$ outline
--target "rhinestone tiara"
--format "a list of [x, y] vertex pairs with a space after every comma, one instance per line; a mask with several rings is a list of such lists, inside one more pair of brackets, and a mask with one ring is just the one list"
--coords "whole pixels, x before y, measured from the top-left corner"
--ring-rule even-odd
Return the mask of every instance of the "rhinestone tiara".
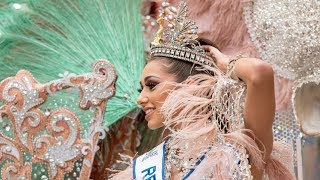
[[197, 40], [198, 37], [197, 32], [198, 27], [196, 25], [194, 21], [187, 20], [188, 10], [187, 4], [185, 2], [181, 2], [177, 10], [171, 6], [167, 3], [163, 3], [160, 12], [159, 17], [157, 21], [159, 28], [153, 42], [151, 44], [151, 49], [150, 51], [151, 57], [169, 57], [178, 59], [201, 65], [208, 65], [212, 67], [216, 67], [213, 59], [206, 55], [206, 52], [202, 49], [200, 44]]

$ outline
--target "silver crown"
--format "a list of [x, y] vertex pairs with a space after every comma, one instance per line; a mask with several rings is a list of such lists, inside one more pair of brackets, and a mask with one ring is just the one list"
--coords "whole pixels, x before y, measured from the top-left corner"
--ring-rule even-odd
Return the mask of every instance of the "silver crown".
[[[181, 2], [177, 11], [176, 11], [174, 7], [171, 7], [166, 10], [168, 3], [163, 4], [159, 17], [157, 20], [158, 26], [159, 24], [159, 29], [154, 40], [151, 44], [151, 50], [150, 52], [152, 57], [169, 57], [178, 59], [201, 65], [208, 65], [212, 67], [216, 67], [213, 59], [206, 55], [205, 51], [201, 47], [200, 43], [196, 39], [198, 38], [197, 31], [197, 27], [194, 21], [187, 20], [188, 8], [186, 2]], [[167, 13], [169, 9], [170, 13]]]

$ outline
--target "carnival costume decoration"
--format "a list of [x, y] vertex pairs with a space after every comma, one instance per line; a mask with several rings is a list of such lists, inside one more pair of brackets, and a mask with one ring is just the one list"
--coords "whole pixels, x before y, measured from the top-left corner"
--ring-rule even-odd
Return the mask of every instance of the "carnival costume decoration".
[[[268, 62], [275, 68], [275, 76], [276, 113], [273, 127], [274, 139], [277, 141], [284, 141], [289, 144], [292, 144], [295, 152], [294, 156], [294, 166], [297, 177], [302, 178], [304, 168], [309, 175], [310, 168], [302, 165], [309, 157], [304, 157], [302, 152], [306, 146], [305, 140], [308, 134], [315, 135], [319, 134], [319, 105], [319, 72], [316, 71], [319, 69], [319, 28], [319, 2], [311, 0], [304, 1], [302, 0], [259, 0], [185, 0], [190, 6], [190, 16], [197, 22], [199, 29], [199, 33], [203, 36], [216, 43], [222, 51], [229, 55], [243, 54], [252, 57], [256, 57]], [[176, 5], [178, 1], [168, 0]], [[305, 134], [301, 133], [300, 128]]]
[[[2, 134], [1, 141], [16, 147], [20, 151], [17, 155], [14, 148], [10, 150], [8, 145], [1, 144], [2, 151], [0, 168], [2, 169], [1, 178], [24, 176], [23, 172], [30, 173], [25, 177], [30, 179], [45, 178], [55, 179], [68, 178], [89, 178], [93, 157], [97, 150], [97, 137], [94, 133], [98, 130], [102, 132], [102, 127], [106, 130], [113, 123], [133, 110], [138, 107], [136, 100], [140, 74], [145, 63], [140, 20], [140, 0], [131, 1], [119, 0], [114, 1], [96, 0], [81, 0], [77, 1], [69, 0], [54, 1], [40, 0], [9, 0], [0, 4], [0, 80], [14, 76], [21, 69], [28, 70], [19, 73], [15, 79], [21, 83], [17, 88], [10, 87], [9, 100], [1, 99], [4, 103], [1, 112], [3, 117], [0, 122]], [[103, 84], [99, 87], [84, 75], [82, 80], [78, 74], [84, 74], [90, 71], [90, 65], [97, 59], [108, 59], [117, 69], [118, 78], [116, 84], [116, 91], [113, 97], [108, 100], [108, 108], [104, 110], [104, 105], [99, 98], [104, 97], [102, 89], [107, 87]], [[80, 91], [76, 88], [70, 88], [56, 92], [47, 96], [45, 92], [37, 92], [42, 85], [46, 85], [51, 82], [62, 88], [62, 83], [69, 79], [72, 84], [74, 78], [83, 81], [79, 86]], [[62, 114], [64, 109], [68, 109], [66, 116], [74, 125], [75, 129], [67, 129], [62, 119], [54, 119], [53, 115], [58, 113]], [[17, 106], [17, 112], [26, 111], [25, 121], [21, 122], [13, 116], [6, 116], [14, 113], [4, 107]], [[104, 81], [111, 69], [97, 72], [104, 69], [95, 69], [94, 77]], [[77, 106], [82, 90], [89, 94], [82, 97], [83, 102], [87, 102], [91, 108], [83, 110], [85, 103]], [[20, 109], [24, 100], [29, 103], [36, 100], [39, 104], [29, 106], [24, 110]], [[23, 88], [21, 94], [14, 97], [12, 93], [17, 93], [19, 88]], [[35, 114], [29, 111], [40, 113], [39, 122], [35, 119]], [[9, 158], [9, 164], [5, 166], [7, 154], [13, 154]], [[22, 75], [31, 80], [30, 84], [23, 80]], [[103, 118], [97, 115], [95, 109], [100, 108], [100, 114]], [[62, 81], [54, 81], [60, 77]], [[19, 101], [11, 99], [19, 97]], [[5, 169], [9, 169], [10, 173], [6, 173]], [[35, 130], [41, 130], [38, 134]], [[83, 175], [85, 168], [87, 172]], [[96, 65], [101, 64], [100, 60]], [[31, 77], [31, 73], [36, 78]], [[11, 165], [15, 162], [15, 167]], [[47, 150], [51, 152], [44, 153]], [[57, 158], [60, 155], [62, 159]], [[22, 99], [25, 95], [26, 99]], [[11, 174], [15, 172], [19, 174]]]
[[[161, 109], [162, 114], [165, 119], [164, 124], [166, 129], [170, 130], [167, 140], [152, 150], [134, 160], [132, 167], [115, 175], [112, 179], [145, 179], [149, 178], [158, 179], [170, 179], [172, 170], [176, 168], [179, 179], [252, 179], [250, 168], [252, 165], [265, 170], [265, 176], [271, 179], [285, 177], [290, 179], [294, 179], [292, 172], [286, 163], [290, 162], [291, 156], [290, 149], [283, 144], [275, 142], [273, 152], [268, 162], [263, 162], [262, 153], [259, 149], [257, 143], [248, 134], [252, 135], [250, 130], [244, 129], [243, 110], [245, 87], [242, 82], [236, 81], [223, 74], [215, 67], [213, 59], [211, 62], [212, 66], [205, 62], [195, 58], [198, 52], [197, 42], [190, 45], [190, 49], [184, 50], [185, 46], [184, 42], [194, 42], [196, 33], [192, 31], [195, 25], [186, 19], [187, 11], [186, 3], [181, 3], [178, 9], [172, 13], [167, 11], [168, 6], [165, 2], [162, 10], [161, 10], [158, 21], [160, 29], [151, 46], [151, 55], [154, 57], [174, 57], [174, 60], [191, 62], [198, 65], [205, 71], [211, 71], [216, 76], [202, 74], [191, 76], [185, 81], [181, 83], [173, 83], [177, 88], [170, 92]], [[191, 51], [195, 56], [194, 58], [186, 57], [185, 51]], [[187, 27], [191, 24], [190, 29], [186, 28], [181, 31], [180, 27]]]
[[136, 0], [128, 2], [124, 0], [116, 1], [103, 1], [95, 0], [91, 1], [83, 0], [77, 1], [67, 0], [57, 1], [35, 0], [29, 0], [24, 3], [9, 3], [9, 5], [2, 7], [0, 12], [1, 16], [0, 27], [1, 38], [0, 59], [1, 64], [0, 69], [2, 78], [11, 76], [20, 69], [25, 69], [30, 71], [39, 81], [48, 81], [56, 79], [57, 75], [63, 76], [74, 73], [79, 74], [83, 73], [89, 70], [90, 64], [96, 59], [108, 59], [116, 68], [119, 75], [117, 83], [117, 91], [114, 97], [109, 101], [110, 107], [106, 113], [107, 124], [111, 124], [137, 107], [136, 100], [138, 93], [140, 74], [145, 63], [144, 58], [143, 40], [141, 31], [140, 14], [140, 1]]
[[[1, 179], [35, 179], [40, 178], [61, 179], [68, 176], [67, 173], [73, 170], [70, 177], [80, 177], [86, 179], [90, 178], [91, 167], [95, 152], [98, 150], [97, 143], [99, 139], [104, 138], [105, 130], [102, 124], [106, 106], [107, 100], [114, 95], [116, 76], [115, 69], [112, 64], [104, 60], [98, 60], [93, 65], [93, 73], [88, 73], [84, 75], [74, 76], [69, 76], [58, 80], [54, 80], [45, 84], [41, 84], [35, 80], [31, 73], [25, 70], [20, 70], [16, 76], [7, 78], [0, 83], [0, 99], [4, 104], [0, 109], [0, 117], [1, 123], [7, 123], [6, 128], [12, 129], [9, 131], [0, 131], [1, 141], [0, 145], [1, 149]], [[79, 91], [63, 92], [72, 96], [80, 94], [79, 101], [79, 109], [67, 107], [60, 107], [56, 109], [50, 104], [46, 103], [51, 97], [63, 90], [73, 88]], [[83, 131], [80, 119], [88, 118], [91, 114], [91, 125], [86, 132]], [[44, 169], [40, 174], [36, 171], [38, 167]], [[81, 109], [85, 112], [78, 113]], [[80, 163], [82, 163], [82, 166], [76, 165]], [[72, 175], [76, 172], [76, 176]]]
[[272, 64], [277, 74], [294, 82], [292, 101], [295, 117], [292, 114], [291, 121], [296, 118], [303, 132], [310, 135], [320, 135], [319, 106], [320, 88], [319, 84], [320, 74], [320, 26], [319, 22], [320, 14], [320, 2], [311, 0], [304, 1], [302, 0], [280, 0], [282, 1], [270, 0], [266, 1], [262, 0], [251, 0], [244, 3], [244, 15], [250, 36], [256, 47], [262, 59], [267, 61]]

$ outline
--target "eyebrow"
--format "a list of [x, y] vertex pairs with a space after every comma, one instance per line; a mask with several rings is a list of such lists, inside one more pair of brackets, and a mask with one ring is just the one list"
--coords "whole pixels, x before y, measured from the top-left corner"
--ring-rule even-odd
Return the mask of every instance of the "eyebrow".
[[150, 75], [152, 76], [148, 76], [144, 78], [144, 80], [145, 82], [151, 78], [154, 77], [154, 78], [158, 78], [159, 79], [158, 77], [154, 76]]
[[[154, 78], [158, 78], [159, 79], [158, 77], [150, 75], [151, 76], [148, 76], [144, 78], [144, 82], [145, 82], [151, 78], [154, 77]], [[140, 80], [140, 85], [142, 88], [142, 84]]]

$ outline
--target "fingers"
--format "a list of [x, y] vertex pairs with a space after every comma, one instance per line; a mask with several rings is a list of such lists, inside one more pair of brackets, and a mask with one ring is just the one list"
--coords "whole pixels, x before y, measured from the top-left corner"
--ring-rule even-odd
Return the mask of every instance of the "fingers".
[[204, 45], [200, 47], [202, 48], [202, 49], [206, 51], [209, 56], [214, 57], [215, 57], [214, 53], [211, 47], [213, 47], [208, 45]]
[[209, 53], [207, 54], [216, 60], [215, 62], [217, 66], [222, 72], [226, 72], [227, 68], [227, 65], [229, 61], [229, 58], [218, 50], [218, 49], [212, 46], [205, 45], [201, 47], [203, 48], [203, 49]]
[[224, 56], [218, 49], [212, 46], [208, 45], [205, 45], [201, 46], [203, 50], [207, 51], [209, 55], [218, 59], [221, 58], [225, 57]]
[[202, 45], [201, 47], [205, 50], [209, 52], [213, 49], [216, 49], [212, 46], [208, 45]]

